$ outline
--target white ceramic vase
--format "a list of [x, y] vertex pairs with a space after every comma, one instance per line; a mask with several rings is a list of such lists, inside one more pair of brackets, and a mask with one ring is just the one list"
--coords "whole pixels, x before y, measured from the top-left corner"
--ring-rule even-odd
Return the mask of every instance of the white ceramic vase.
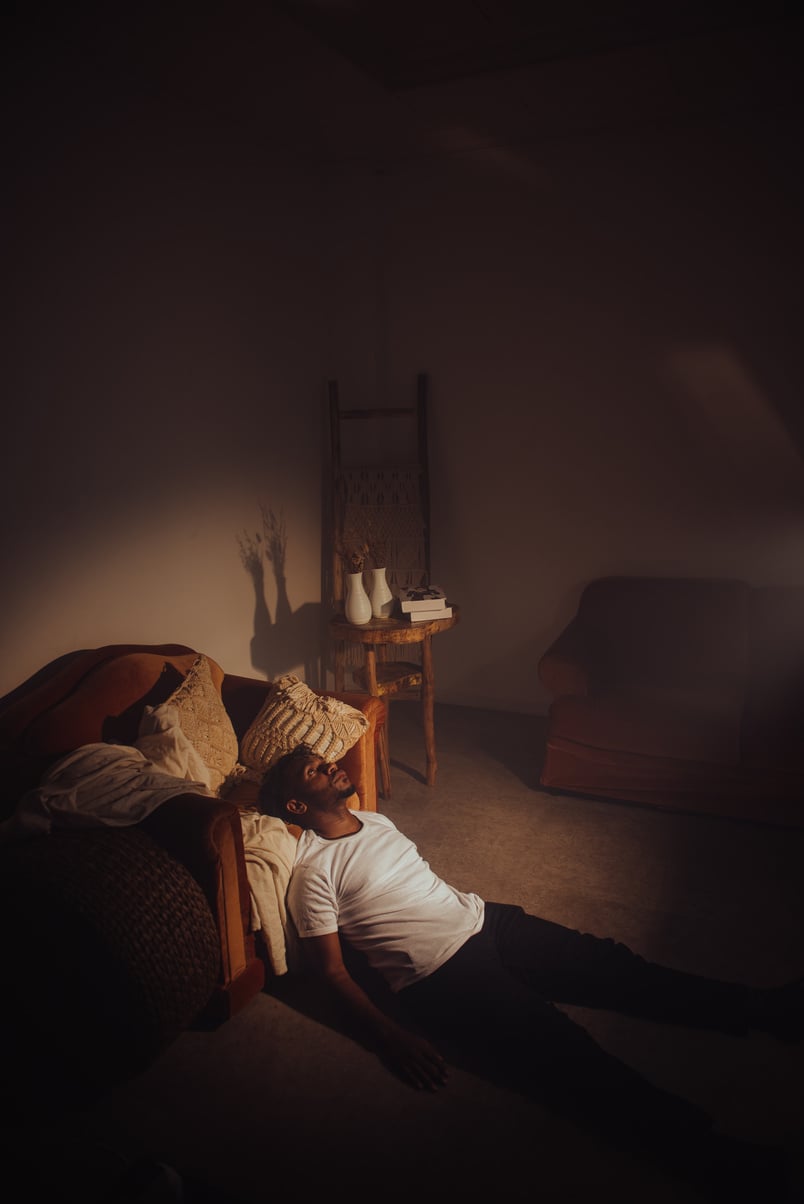
[[391, 616], [393, 609], [393, 595], [387, 581], [385, 567], [370, 569], [371, 577], [369, 592], [372, 615], [376, 618], [387, 618]]
[[368, 622], [372, 616], [372, 603], [364, 587], [362, 572], [346, 574], [346, 587], [345, 614], [347, 621], [355, 625], [362, 625]]

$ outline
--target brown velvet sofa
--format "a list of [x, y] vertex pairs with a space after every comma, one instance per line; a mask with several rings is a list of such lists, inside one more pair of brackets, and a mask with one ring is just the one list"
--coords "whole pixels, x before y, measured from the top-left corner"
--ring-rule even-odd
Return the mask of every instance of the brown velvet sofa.
[[[251, 929], [249, 892], [239, 808], [255, 802], [257, 786], [242, 780], [225, 799], [189, 792], [170, 798], [137, 825], [122, 828], [64, 829], [0, 847], [0, 922], [5, 953], [1, 997], [6, 1021], [18, 1034], [25, 1023], [40, 1055], [45, 1048], [91, 1079], [138, 1068], [191, 1025], [214, 1025], [226, 1020], [263, 988], [269, 963]], [[199, 654], [188, 646], [119, 644], [68, 653], [49, 664], [0, 701], [0, 821], [11, 816], [22, 793], [38, 783], [44, 771], [64, 754], [91, 742], [134, 744], [144, 707], [164, 702]], [[369, 719], [367, 731], [340, 760], [357, 788], [356, 806], [376, 811], [376, 740], [386, 715], [383, 701], [360, 693], [337, 694]], [[228, 674], [208, 657], [214, 680], [239, 741], [265, 701], [270, 682]]]
[[583, 589], [575, 616], [539, 660], [538, 675], [551, 695], [541, 785], [552, 790], [799, 827], [804, 824], [804, 591], [797, 587], [753, 587], [739, 580], [620, 577], [596, 579]]

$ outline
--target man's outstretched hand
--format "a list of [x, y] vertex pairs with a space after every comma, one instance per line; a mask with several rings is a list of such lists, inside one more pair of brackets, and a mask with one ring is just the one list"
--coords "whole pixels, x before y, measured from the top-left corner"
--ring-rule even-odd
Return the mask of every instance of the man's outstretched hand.
[[433, 1046], [424, 1038], [410, 1032], [400, 1026], [394, 1025], [385, 1030], [380, 1039], [380, 1052], [392, 1068], [403, 1080], [418, 1090], [436, 1091], [445, 1085], [448, 1075], [448, 1069], [445, 1060]]
[[412, 1032], [376, 1005], [363, 988], [352, 976], [344, 963], [340, 937], [336, 932], [313, 937], [301, 938], [300, 944], [312, 972], [324, 979], [366, 1036], [371, 1035], [378, 1044], [380, 1055], [403, 1080], [418, 1090], [434, 1091], [444, 1086], [447, 1078], [447, 1063], [428, 1040]]

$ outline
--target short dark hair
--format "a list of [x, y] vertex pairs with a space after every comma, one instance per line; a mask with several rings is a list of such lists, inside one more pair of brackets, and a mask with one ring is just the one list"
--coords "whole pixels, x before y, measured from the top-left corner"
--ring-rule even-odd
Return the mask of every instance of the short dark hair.
[[283, 819], [287, 819], [286, 804], [292, 795], [289, 784], [291, 772], [299, 760], [314, 755], [311, 747], [301, 744], [282, 756], [267, 771], [263, 778], [258, 791], [257, 801], [260, 812]]

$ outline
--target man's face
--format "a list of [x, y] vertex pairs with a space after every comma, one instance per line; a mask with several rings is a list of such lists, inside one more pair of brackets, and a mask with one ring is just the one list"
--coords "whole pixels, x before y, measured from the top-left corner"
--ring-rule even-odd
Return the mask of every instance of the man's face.
[[312, 808], [327, 809], [353, 794], [355, 789], [347, 775], [335, 762], [330, 762], [315, 753], [301, 759], [291, 775], [290, 782], [294, 797]]

